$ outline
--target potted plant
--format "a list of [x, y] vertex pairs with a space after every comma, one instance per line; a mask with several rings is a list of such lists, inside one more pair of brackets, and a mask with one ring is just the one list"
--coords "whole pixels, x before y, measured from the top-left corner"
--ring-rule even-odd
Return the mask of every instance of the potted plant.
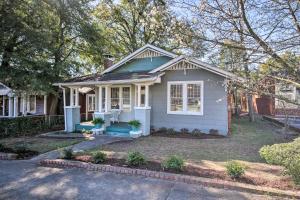
[[94, 118], [92, 122], [95, 126], [96, 129], [100, 129], [105, 122], [102, 118]]
[[138, 131], [141, 125], [140, 121], [138, 120], [132, 120], [127, 123], [131, 126], [133, 132], [134, 130], [135, 132]]

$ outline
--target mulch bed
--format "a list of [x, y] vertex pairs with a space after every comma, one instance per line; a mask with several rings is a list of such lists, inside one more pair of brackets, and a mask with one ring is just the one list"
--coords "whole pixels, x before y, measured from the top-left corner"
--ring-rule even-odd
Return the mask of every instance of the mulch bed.
[[172, 134], [164, 132], [159, 132], [159, 131], [157, 132], [152, 132], [151, 136], [167, 137], [172, 138], [182, 138], [199, 139], [211, 139], [226, 138], [225, 136], [214, 134], [204, 134], [206, 133], [199, 134], [183, 133], [176, 133]]
[[37, 151], [33, 151], [28, 149], [17, 150], [10, 148], [4, 147], [5, 148], [1, 149], [1, 152], [6, 153], [13, 153], [17, 154], [17, 159], [29, 159], [39, 154]]
[[[127, 164], [125, 159], [107, 158], [105, 162], [100, 164], [105, 164], [113, 166], [126, 167], [130, 168], [145, 169], [153, 171], [167, 172], [179, 174], [195, 176], [209, 178], [213, 178], [230, 181], [234, 181], [259, 186], [263, 186], [276, 188], [286, 190], [284, 189], [292, 190], [290, 189], [296, 190], [300, 190], [295, 186], [291, 182], [288, 178], [276, 181], [271, 181], [261, 178], [256, 177], [252, 177], [245, 175], [243, 177], [233, 180], [228, 176], [227, 176], [225, 172], [216, 170], [203, 168], [194, 166], [188, 165], [184, 167], [183, 171], [179, 171], [163, 169], [160, 162], [154, 161], [149, 161], [145, 164], [140, 166], [130, 166]], [[75, 156], [74, 160], [86, 162], [92, 162], [92, 157], [89, 155], [82, 155], [80, 156]]]

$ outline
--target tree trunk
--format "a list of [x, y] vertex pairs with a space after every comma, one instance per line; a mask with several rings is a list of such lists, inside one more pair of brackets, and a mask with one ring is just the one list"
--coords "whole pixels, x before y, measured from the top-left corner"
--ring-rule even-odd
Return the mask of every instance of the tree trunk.
[[49, 111], [49, 115], [56, 115], [57, 113], [58, 99], [58, 97], [54, 95], [51, 95], [51, 103]]
[[249, 120], [250, 122], [254, 122], [255, 120], [254, 113], [253, 104], [253, 100], [252, 96], [253, 98], [252, 94], [248, 93], [247, 94], [247, 98], [248, 108]]

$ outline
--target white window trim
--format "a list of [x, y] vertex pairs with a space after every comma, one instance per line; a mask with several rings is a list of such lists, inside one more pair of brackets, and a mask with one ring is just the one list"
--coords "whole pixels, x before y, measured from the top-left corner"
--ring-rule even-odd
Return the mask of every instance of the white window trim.
[[[119, 88], [119, 104], [120, 108], [118, 108], [124, 112], [131, 112], [132, 110], [132, 90], [131, 85], [123, 85], [121, 86], [114, 86], [110, 87], [110, 91], [113, 88]], [[123, 104], [123, 88], [125, 88], [128, 87], [129, 89], [129, 97], [130, 103], [127, 105], [126, 103], [126, 108], [128, 108], [128, 110], [124, 110], [123, 107], [124, 107]], [[111, 102], [111, 98], [110, 96], [110, 100]]]
[[[96, 109], [96, 98], [95, 94], [87, 94], [87, 111], [90, 112], [94, 112]], [[95, 109], [94, 110], [90, 110], [89, 107], [90, 107], [89, 104], [89, 99], [90, 97], [94, 97], [94, 100], [91, 101], [94, 101], [95, 107]]]
[[[36, 95], [29, 95], [28, 100], [28, 113], [35, 114], [36, 112]], [[32, 110], [30, 110], [30, 96], [34, 96], [34, 109]]]
[[[204, 99], [204, 82], [202, 81], [168, 81], [167, 90], [167, 114], [171, 114], [186, 115], [203, 115]], [[195, 112], [187, 111], [187, 84], [201, 84], [201, 91], [200, 96], [201, 94], [201, 103], [200, 112]], [[171, 106], [170, 102], [171, 98], [170, 95], [170, 91], [171, 85], [174, 85], [179, 84], [183, 85], [182, 96], [183, 94], [183, 111], [171, 111]]]

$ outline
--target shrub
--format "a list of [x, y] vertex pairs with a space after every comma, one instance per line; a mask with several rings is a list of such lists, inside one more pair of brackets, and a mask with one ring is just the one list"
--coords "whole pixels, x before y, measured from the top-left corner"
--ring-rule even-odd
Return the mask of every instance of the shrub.
[[4, 145], [0, 143], [0, 152], [1, 152], [5, 150], [5, 146]]
[[285, 167], [287, 174], [291, 175], [293, 179], [296, 184], [300, 184], [300, 138], [296, 138], [293, 142], [280, 144], [268, 145], [262, 147], [259, 152], [261, 157], [265, 159], [267, 163], [272, 164], [280, 165]]
[[167, 128], [167, 134], [175, 134], [176, 132], [173, 128], [169, 128], [168, 130]]
[[178, 171], [182, 171], [184, 165], [184, 161], [181, 157], [174, 155], [168, 158], [162, 163], [162, 167], [165, 169], [169, 169]]
[[219, 131], [215, 129], [210, 129], [209, 132], [209, 134], [214, 135], [219, 135]]
[[190, 131], [186, 128], [182, 128], [181, 130], [180, 128], [180, 132], [183, 134], [188, 134], [189, 132]]
[[81, 129], [83, 130], [81, 132], [84, 134], [91, 134], [94, 133], [90, 130]]
[[244, 166], [235, 161], [231, 161], [226, 164], [226, 166], [227, 174], [233, 179], [239, 178], [243, 175], [245, 174], [245, 170]]
[[14, 146], [15, 153], [20, 154], [24, 154], [28, 152], [29, 150], [26, 144], [19, 144]]
[[98, 117], [100, 118], [94, 118], [92, 122], [94, 125], [99, 124], [101, 125], [105, 123], [105, 122], [102, 118]]
[[141, 125], [140, 121], [138, 120], [132, 120], [128, 122], [128, 126], [129, 125], [135, 128], [139, 128]]
[[191, 133], [194, 135], [198, 135], [202, 134], [201, 130], [197, 129], [193, 129]]
[[97, 164], [105, 162], [106, 158], [107, 158], [105, 153], [104, 153], [100, 151], [97, 152], [92, 155], [93, 160], [94, 161], [92, 162]]
[[70, 148], [64, 148], [61, 153], [61, 158], [70, 160], [70, 159], [74, 158], [73, 150]]
[[127, 160], [127, 164], [131, 166], [138, 166], [142, 165], [146, 163], [146, 160], [143, 155], [139, 152], [132, 152], [128, 154]]
[[158, 131], [161, 132], [167, 132], [167, 128], [165, 127], [161, 127], [161, 129], [160, 127]]

